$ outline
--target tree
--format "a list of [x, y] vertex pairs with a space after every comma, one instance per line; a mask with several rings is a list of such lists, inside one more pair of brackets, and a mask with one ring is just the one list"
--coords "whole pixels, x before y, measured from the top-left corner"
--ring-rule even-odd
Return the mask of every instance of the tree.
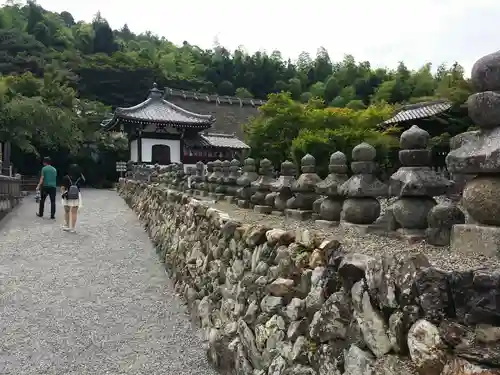
[[91, 54], [94, 50], [94, 39], [95, 33], [92, 25], [83, 23], [78, 23], [72, 27], [73, 34], [75, 41], [75, 48], [76, 48], [85, 54]]
[[219, 93], [222, 95], [232, 96], [236, 93], [235, 92], [233, 84], [229, 81], [225, 81], [221, 82], [218, 88]]
[[241, 87], [236, 89], [235, 96], [243, 99], [244, 98], [253, 98], [253, 95], [245, 88], [241, 88]]
[[128, 42], [134, 39], [135, 35], [132, 33], [127, 24], [124, 24], [124, 25], [121, 30], [117, 33], [125, 42]]
[[260, 115], [245, 126], [246, 139], [248, 144], [252, 147], [252, 156], [258, 159], [264, 157], [270, 159], [277, 168], [283, 160], [292, 157], [298, 163], [305, 153], [310, 153], [317, 157], [318, 164], [324, 163], [320, 170], [325, 172], [327, 167], [330, 153], [336, 150], [348, 152], [357, 144], [365, 140], [369, 141], [381, 150], [381, 161], [387, 155], [390, 147], [397, 146], [397, 140], [384, 132], [379, 131], [378, 124], [391, 116], [393, 108], [387, 105], [371, 106], [363, 110], [324, 108], [323, 102], [316, 100], [311, 100], [304, 105], [292, 100], [290, 94], [271, 94], [269, 101], [260, 108]]
[[305, 92], [300, 95], [300, 102], [302, 103], [306, 103], [312, 99], [314, 97], [312, 93], [308, 92]]
[[38, 41], [32, 36], [20, 30], [12, 29], [0, 29], [0, 73], [3, 75], [23, 73], [29, 71], [35, 74], [39, 74], [44, 64], [44, 57], [46, 50], [44, 45]]
[[92, 23], [94, 34], [94, 38], [93, 53], [104, 53], [110, 55], [119, 49], [114, 39], [113, 32], [108, 23], [104, 18], [103, 19], [101, 15], [98, 11]]
[[330, 76], [326, 81], [324, 88], [324, 97], [325, 101], [330, 102], [340, 93], [340, 89], [341, 89], [338, 83], [336, 78], [334, 76]]
[[421, 97], [425, 97], [434, 95], [436, 88], [436, 81], [435, 81], [431, 71], [431, 65], [429, 62], [416, 72], [409, 78], [410, 86], [412, 86], [412, 91], [411, 96], [416, 98]]
[[64, 22], [66, 27], [70, 28], [75, 25], [75, 21], [73, 17], [70, 12], [64, 11], [60, 13], [61, 20], [62, 19]]
[[320, 47], [317, 52], [316, 57], [314, 63], [313, 72], [314, 80], [321, 82], [324, 82], [332, 73], [332, 66], [331, 61], [329, 55], [327, 51], [324, 47]]
[[310, 94], [311, 92], [312, 96], [320, 98], [324, 98], [325, 92], [325, 84], [322, 82], [316, 82], [315, 84], [311, 85], [310, 90]]
[[293, 78], [289, 80], [289, 88], [288, 90], [291, 94], [293, 99], [298, 100], [302, 91], [302, 84], [300, 80], [296, 78]]
[[292, 99], [289, 94], [279, 93], [281, 94], [271, 94], [267, 103], [259, 108], [260, 115], [245, 126], [246, 140], [252, 150], [252, 155], [258, 159], [267, 158], [277, 167], [283, 161], [288, 157], [292, 141], [298, 134], [305, 121], [304, 107]]
[[35, 29], [39, 23], [43, 23], [44, 19], [44, 17], [42, 13], [42, 8], [38, 5], [37, 5], [35, 1], [29, 0], [27, 3], [27, 18], [26, 31], [30, 34], [34, 35]]
[[297, 62], [297, 69], [299, 72], [307, 74], [309, 71], [313, 66], [313, 62], [311, 58], [309, 53], [305, 52], [301, 52], [298, 57]]
[[366, 105], [362, 102], [364, 101], [354, 99], [348, 102], [345, 107], [350, 109], [357, 110], [361, 110], [366, 108]]

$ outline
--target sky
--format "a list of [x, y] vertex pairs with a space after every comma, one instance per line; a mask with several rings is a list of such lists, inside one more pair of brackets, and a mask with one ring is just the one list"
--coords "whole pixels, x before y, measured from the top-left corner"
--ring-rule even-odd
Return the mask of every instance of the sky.
[[396, 67], [399, 61], [404, 61], [409, 68], [416, 69], [429, 61], [436, 67], [442, 63], [451, 64], [456, 61], [463, 65], [468, 74], [475, 60], [486, 54], [500, 50], [500, 0], [309, 0], [305, 1], [281, 0], [144, 0], [140, 1], [114, 0], [38, 0], [38, 4], [51, 11], [69, 11], [76, 20], [90, 21], [98, 10], [107, 19], [113, 29], [120, 28], [126, 23], [133, 32], [138, 33], [149, 30], [177, 44], [187, 41], [203, 48], [212, 48], [216, 37], [220, 44], [233, 51], [241, 44], [250, 53], [260, 50], [272, 51], [279, 50], [285, 58], [296, 59], [303, 50], [314, 56], [319, 47], [325, 47], [333, 61], [341, 60], [345, 54], [351, 54], [358, 60], [368, 60], [375, 67]]

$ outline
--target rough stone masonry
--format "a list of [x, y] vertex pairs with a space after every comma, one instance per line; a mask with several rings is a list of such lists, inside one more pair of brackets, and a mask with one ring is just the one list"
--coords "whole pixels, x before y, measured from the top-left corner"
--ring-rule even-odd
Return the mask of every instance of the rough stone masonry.
[[193, 318], [202, 328], [208, 342], [207, 357], [222, 374], [253, 375], [389, 375], [404, 374], [449, 375], [485, 375], [500, 374], [500, 271], [477, 270], [448, 272], [432, 266], [424, 255], [374, 257], [343, 251], [341, 238], [325, 238], [313, 231], [302, 229], [291, 231], [236, 222], [227, 215], [183, 193], [169, 189], [162, 185], [122, 179], [118, 191], [142, 220], [178, 290], [185, 298]]

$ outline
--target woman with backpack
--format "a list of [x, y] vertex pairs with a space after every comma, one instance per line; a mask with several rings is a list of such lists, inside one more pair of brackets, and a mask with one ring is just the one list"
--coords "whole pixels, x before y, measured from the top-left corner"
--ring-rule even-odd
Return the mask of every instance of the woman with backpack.
[[78, 165], [76, 164], [72, 164], [69, 169], [69, 171], [63, 178], [61, 189], [62, 197], [62, 202], [65, 211], [64, 216], [65, 223], [62, 230], [75, 232], [75, 225], [77, 220], [78, 210], [82, 205], [82, 199], [80, 191], [81, 182], [82, 183], [86, 181]]

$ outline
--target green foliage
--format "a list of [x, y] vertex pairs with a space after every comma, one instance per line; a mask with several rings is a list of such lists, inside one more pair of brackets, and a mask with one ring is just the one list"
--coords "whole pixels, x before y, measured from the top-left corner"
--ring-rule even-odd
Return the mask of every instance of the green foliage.
[[325, 175], [330, 154], [335, 151], [342, 151], [349, 156], [353, 147], [362, 142], [368, 142], [378, 149], [379, 162], [386, 162], [388, 154], [392, 147], [397, 147], [397, 138], [391, 135], [393, 128], [382, 132], [378, 130], [377, 125], [391, 115], [394, 108], [386, 104], [373, 105], [363, 110], [353, 110], [345, 108], [324, 108], [323, 102], [312, 98], [305, 106], [293, 100], [289, 94], [282, 93], [271, 95], [267, 103], [260, 108], [260, 115], [251, 121], [245, 128], [248, 143], [252, 149], [252, 156], [258, 159], [266, 157], [271, 160], [277, 168], [283, 160], [291, 158], [299, 165], [301, 158], [308, 152], [317, 158], [319, 174]]
[[110, 109], [101, 103], [78, 99], [74, 90], [68, 86], [54, 73], [46, 73], [42, 80], [28, 73], [17, 76], [7, 76], [0, 79], [0, 141], [9, 141], [25, 152], [37, 154], [40, 148], [47, 150], [65, 150], [71, 154], [77, 154], [84, 142], [99, 140], [95, 134], [99, 129], [99, 124]]
[[401, 62], [396, 69], [373, 69], [367, 61], [358, 62], [349, 54], [341, 62], [332, 62], [326, 50], [321, 46], [314, 57], [305, 52], [300, 54], [295, 64], [290, 61], [283, 60], [279, 52], [247, 54], [242, 48], [232, 52], [216, 43], [212, 49], [206, 50], [185, 42], [178, 46], [149, 32], [138, 34], [132, 32], [126, 24], [119, 30], [112, 30], [104, 17], [98, 12], [91, 22], [75, 22], [74, 18], [68, 11], [59, 13], [47, 11], [33, 1], [29, 1], [26, 5], [11, 3], [0, 8], [0, 72], [4, 74], [30, 72], [42, 78], [44, 67], [58, 60], [60, 70], [70, 70], [81, 78], [71, 84], [82, 96], [114, 107], [139, 102], [144, 98], [144, 92], [155, 80], [158, 84], [186, 90], [205, 91], [222, 95], [236, 95], [237, 88], [240, 97], [253, 97], [265, 100], [269, 94], [284, 91], [290, 92], [292, 98], [306, 103], [311, 97], [318, 97], [334, 107], [364, 108], [376, 102], [384, 101], [391, 104], [407, 102], [420, 97], [443, 97], [459, 101], [470, 91], [468, 83], [464, 78], [462, 67], [456, 63], [450, 67], [439, 66], [436, 75], [432, 73], [431, 64], [425, 64], [421, 69], [411, 71]]
[[258, 159], [267, 158], [276, 166], [282, 161], [288, 158], [292, 141], [299, 133], [306, 122], [304, 106], [293, 100], [289, 94], [281, 93], [279, 94], [271, 94], [267, 103], [259, 108], [261, 115], [257, 117], [244, 127], [248, 143], [252, 149], [252, 155]]
[[235, 96], [242, 99], [247, 98], [253, 98], [253, 95], [245, 88], [237, 88], [235, 94]]

